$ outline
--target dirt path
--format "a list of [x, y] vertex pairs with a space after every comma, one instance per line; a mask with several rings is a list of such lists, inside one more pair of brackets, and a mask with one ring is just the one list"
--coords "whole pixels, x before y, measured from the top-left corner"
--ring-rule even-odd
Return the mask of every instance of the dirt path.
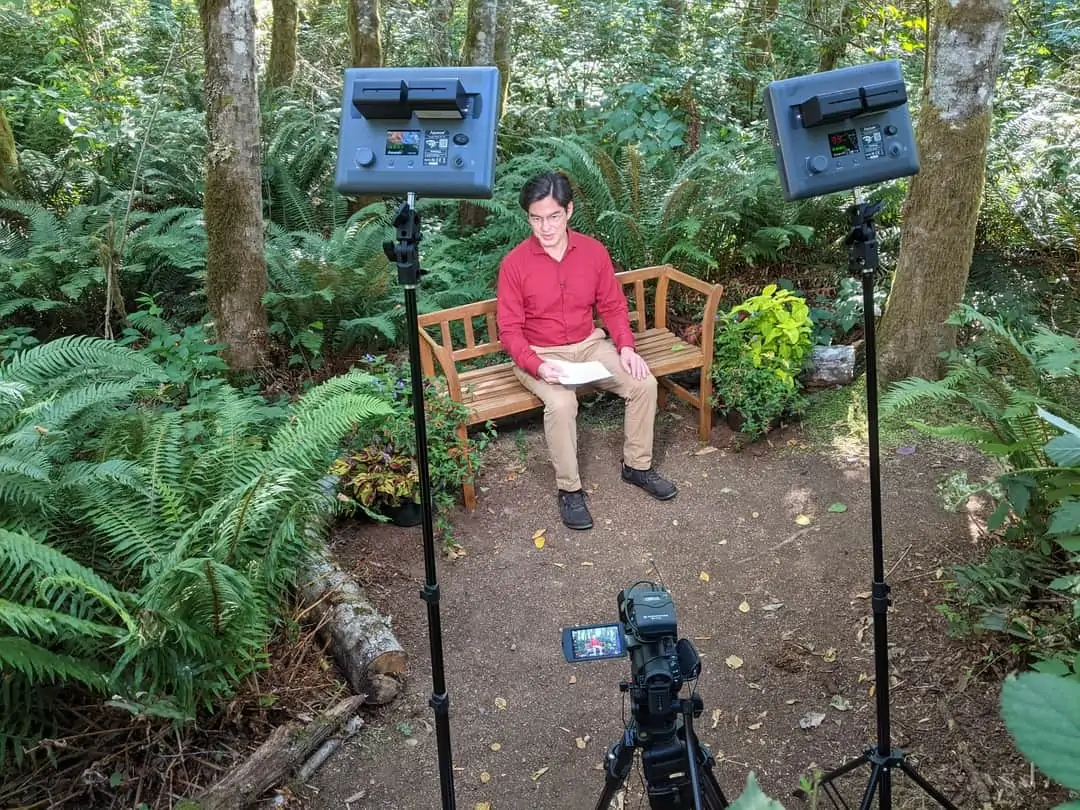
[[[870, 614], [871, 549], [866, 457], [842, 458], [804, 448], [797, 434], [739, 453], [701, 450], [690, 423], [666, 413], [657, 434], [658, 466], [681, 486], [676, 500], [661, 504], [619, 480], [620, 429], [601, 425], [582, 431], [580, 454], [596, 528], [573, 534], [558, 521], [551, 473], [537, 422], [505, 435], [487, 455], [480, 507], [455, 519], [456, 536], [468, 553], [454, 562], [440, 560], [441, 607], [457, 807], [469, 808], [561, 810], [593, 807], [603, 787], [602, 760], [609, 744], [620, 739], [627, 707], [617, 685], [630, 674], [626, 660], [567, 665], [559, 648], [561, 627], [617, 620], [616, 594], [639, 579], [662, 580], [676, 599], [680, 634], [693, 640], [704, 662], [698, 689], [706, 707], [696, 727], [719, 761], [715, 774], [730, 801], [739, 795], [750, 771], [788, 808], [807, 806], [790, 796], [811, 767], [834, 767], [873, 744], [876, 735]], [[920, 449], [912, 455], [885, 454], [882, 460], [887, 571], [895, 606], [888, 612], [892, 669], [892, 742], [905, 748], [918, 771], [965, 808], [1044, 808], [1055, 800], [1015, 751], [998, 717], [998, 677], [980, 662], [978, 649], [949, 640], [935, 606], [943, 598], [940, 565], [974, 557], [979, 541], [969, 515], [946, 513], [938, 503], [935, 482], [965, 460]], [[426, 612], [417, 592], [425, 577], [419, 530], [349, 524], [335, 533], [335, 553], [365, 583], [413, 658], [402, 699], [368, 718], [368, 726], [311, 780], [303, 796], [311, 809], [431, 810], [440, 806]], [[854, 807], [870, 773], [862, 768], [837, 784]], [[898, 778], [895, 807], [934, 807]], [[643, 807], [639, 767], [629, 777], [627, 807]], [[824, 714], [819, 726], [803, 730], [800, 719]], [[725, 428], [717, 428], [715, 447], [726, 447]], [[543, 528], [545, 544], [539, 549], [532, 537]]]

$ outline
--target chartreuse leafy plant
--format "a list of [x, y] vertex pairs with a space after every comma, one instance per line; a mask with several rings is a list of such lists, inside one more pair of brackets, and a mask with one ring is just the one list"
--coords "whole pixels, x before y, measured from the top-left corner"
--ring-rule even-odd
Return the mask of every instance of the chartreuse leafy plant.
[[733, 309], [736, 320], [748, 323], [743, 331], [744, 349], [756, 367], [768, 367], [789, 387], [795, 387], [795, 379], [812, 347], [811, 335], [813, 327], [809, 307], [803, 298], [775, 284], [765, 286], [760, 294], [750, 297]]
[[[1003, 719], [1021, 752], [1047, 776], [1072, 791], [1080, 792], [1080, 680], [1060, 677], [1044, 673], [1029, 673], [1008, 678], [1003, 685], [1001, 702]], [[1080, 801], [1074, 800], [1056, 806], [1056, 810], [1080, 810]]]
[[357, 424], [389, 413], [385, 400], [367, 391], [365, 374], [345, 374], [311, 390], [273, 424], [261, 398], [223, 386], [206, 393], [201, 403], [174, 407], [151, 396], [169, 375], [143, 354], [104, 340], [70, 337], [21, 352], [0, 369], [0, 662], [5, 675], [0, 711], [7, 719], [0, 734], [0, 754], [19, 758], [29, 742], [54, 728], [55, 714], [77, 685], [133, 712], [186, 720], [231, 693], [238, 679], [264, 663], [266, 643], [291, 582], [318, 538], [315, 527], [338, 507], [322, 483], [336, 446]]

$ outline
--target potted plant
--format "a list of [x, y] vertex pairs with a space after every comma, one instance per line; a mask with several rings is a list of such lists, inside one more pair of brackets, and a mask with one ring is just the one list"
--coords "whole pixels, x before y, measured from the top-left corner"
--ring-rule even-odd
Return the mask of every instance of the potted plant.
[[330, 472], [337, 478], [339, 491], [354, 505], [370, 516], [378, 520], [389, 519], [399, 526], [418, 526], [421, 517], [418, 502], [419, 476], [413, 458], [396, 451], [391, 445], [368, 445], [336, 459], [331, 466]]
[[783, 416], [799, 414], [804, 405], [797, 376], [812, 345], [812, 324], [808, 307], [803, 299], [775, 284], [766, 286], [759, 295], [749, 298], [721, 317], [716, 332], [711, 375], [714, 387], [714, 406], [737, 429], [752, 439], [760, 438], [778, 423]]

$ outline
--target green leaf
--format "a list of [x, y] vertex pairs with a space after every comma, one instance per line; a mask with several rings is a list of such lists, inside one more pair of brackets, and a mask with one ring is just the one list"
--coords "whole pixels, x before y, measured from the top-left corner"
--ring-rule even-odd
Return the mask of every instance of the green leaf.
[[1057, 465], [1063, 467], [1073, 467], [1080, 466], [1080, 435], [1066, 434], [1055, 438], [1045, 445], [1045, 450], [1049, 458]]
[[1042, 673], [1026, 673], [1005, 680], [1002, 695], [1002, 716], [1020, 751], [1048, 776], [1069, 789], [1080, 789], [1080, 682]]
[[730, 806], [730, 810], [784, 810], [782, 805], [764, 794], [757, 782], [755, 774], [751, 772], [747, 778], [747, 786], [743, 792]]
[[847, 511], [847, 506], [843, 503], [837, 502], [832, 504], [828, 507], [828, 511], [836, 513], [842, 513]]
[[1080, 499], [1071, 499], [1060, 504], [1053, 512], [1048, 529], [1048, 533], [1057, 535], [1075, 534], [1080, 526]]
[[1080, 800], [1075, 800], [1057, 806], [1054, 810], [1080, 810]]

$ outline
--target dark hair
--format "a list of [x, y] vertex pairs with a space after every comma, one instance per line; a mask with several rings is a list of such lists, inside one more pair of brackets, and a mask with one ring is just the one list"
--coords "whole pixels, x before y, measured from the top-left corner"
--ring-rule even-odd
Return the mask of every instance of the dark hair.
[[535, 177], [527, 182], [520, 192], [519, 201], [521, 208], [528, 212], [530, 206], [534, 203], [552, 196], [559, 205], [565, 209], [572, 202], [573, 194], [569, 180], [565, 175], [559, 172], [546, 172]]

